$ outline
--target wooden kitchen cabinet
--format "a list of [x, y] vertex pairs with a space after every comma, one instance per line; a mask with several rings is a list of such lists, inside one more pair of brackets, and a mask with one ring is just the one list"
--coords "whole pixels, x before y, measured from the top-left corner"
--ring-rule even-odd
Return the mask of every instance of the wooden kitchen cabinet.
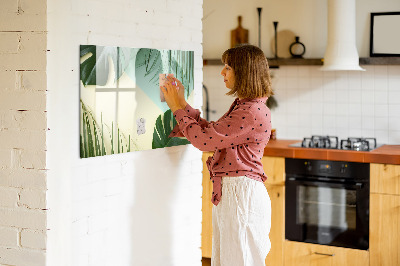
[[299, 242], [289, 241], [285, 240], [284, 247], [285, 256], [284, 265], [287, 266], [358, 266], [364, 266], [369, 265], [369, 255], [368, 251], [345, 248], [330, 246], [312, 244]]
[[400, 165], [382, 164], [378, 164], [370, 163], [370, 189], [371, 193], [380, 193], [385, 194], [400, 195]]
[[285, 158], [281, 157], [276, 157], [264, 156], [262, 159], [263, 168], [268, 178], [265, 183], [271, 202], [271, 230], [269, 235], [271, 243], [271, 249], [266, 259], [266, 266], [270, 266], [283, 265], [284, 236], [285, 234], [285, 187], [284, 188], [285, 180]]
[[400, 265], [400, 200], [400, 196], [396, 195], [391, 195], [377, 194], [373, 193], [370, 197], [370, 256], [371, 266], [385, 266]]
[[285, 158], [281, 157], [278, 157], [264, 156], [261, 161], [262, 162], [264, 171], [268, 178], [265, 182], [265, 184], [274, 185], [285, 185]]
[[202, 232], [201, 239], [202, 247], [201, 245], [202, 253], [202, 257], [211, 258], [212, 252], [212, 207], [213, 205], [211, 201], [212, 191], [212, 183], [210, 180], [210, 175], [206, 163], [208, 157], [214, 154], [211, 152], [204, 152], [202, 157], [203, 165], [203, 179], [202, 184], [203, 188], [202, 197]]
[[285, 216], [284, 209], [285, 211], [285, 193], [285, 187], [283, 186], [271, 185], [265, 184], [271, 201], [271, 228], [269, 236], [271, 243], [271, 249], [268, 254], [266, 258], [266, 266], [272, 266], [283, 265], [284, 236], [285, 234], [285, 224], [284, 220]]
[[400, 183], [400, 165], [378, 164], [370, 164], [371, 170], [370, 175], [371, 183], [370, 206], [370, 266], [383, 266], [400, 265]]

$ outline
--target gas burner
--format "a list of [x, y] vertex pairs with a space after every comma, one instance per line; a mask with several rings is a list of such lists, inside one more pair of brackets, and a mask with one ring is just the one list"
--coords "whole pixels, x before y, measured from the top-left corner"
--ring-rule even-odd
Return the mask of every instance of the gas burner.
[[351, 137], [341, 140], [339, 145], [338, 137], [334, 136], [322, 136], [314, 135], [310, 138], [304, 138], [302, 142], [298, 142], [288, 146], [296, 147], [311, 148], [334, 149], [348, 150], [361, 151], [370, 151], [377, 148], [382, 145], [377, 145], [376, 138], [371, 138]]
[[338, 141], [338, 137], [334, 136], [320, 136], [314, 135], [310, 138], [304, 138], [301, 144], [301, 147], [312, 148], [319, 148], [338, 149], [339, 142]]
[[376, 138], [347, 138], [349, 139], [345, 139], [341, 140], [341, 143], [340, 148], [346, 150], [366, 151], [369, 151], [378, 147], [377, 146]]

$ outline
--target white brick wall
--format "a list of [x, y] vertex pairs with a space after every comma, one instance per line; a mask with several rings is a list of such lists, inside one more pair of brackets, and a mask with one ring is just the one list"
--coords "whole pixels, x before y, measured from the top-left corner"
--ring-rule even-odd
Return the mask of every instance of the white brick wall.
[[201, 106], [202, 64], [202, 0], [57, 0], [48, 2], [48, 64], [47, 68], [48, 106], [47, 162], [48, 174], [48, 222], [47, 261], [48, 265], [66, 266], [85, 265], [201, 265], [201, 188], [202, 174], [201, 153], [191, 146], [178, 147], [129, 153], [95, 158], [79, 159], [79, 44], [85, 44], [166, 49], [195, 50], [195, 106]]
[[0, 265], [45, 265], [45, 249], [47, 217], [46, 206], [46, 125], [46, 42], [47, 38], [46, 29], [46, 1], [23, 1], [5, 0], [0, 3], [0, 131]]

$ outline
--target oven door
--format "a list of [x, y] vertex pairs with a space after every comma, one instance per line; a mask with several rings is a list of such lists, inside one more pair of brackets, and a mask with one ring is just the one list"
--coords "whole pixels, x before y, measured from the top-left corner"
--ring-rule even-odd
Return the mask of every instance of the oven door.
[[286, 218], [285, 229], [286, 239], [296, 241], [360, 249], [367, 250], [369, 246], [369, 187], [368, 183], [354, 183], [323, 181], [316, 179], [312, 181], [308, 178], [290, 177], [286, 177], [286, 205], [285, 212]]

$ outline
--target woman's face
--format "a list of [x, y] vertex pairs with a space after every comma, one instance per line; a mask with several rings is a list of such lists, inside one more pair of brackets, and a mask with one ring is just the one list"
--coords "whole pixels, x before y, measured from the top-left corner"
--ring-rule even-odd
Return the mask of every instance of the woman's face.
[[221, 75], [223, 76], [225, 85], [227, 88], [232, 89], [234, 88], [235, 81], [235, 77], [233, 69], [228, 65], [226, 63], [223, 69], [222, 68]]

